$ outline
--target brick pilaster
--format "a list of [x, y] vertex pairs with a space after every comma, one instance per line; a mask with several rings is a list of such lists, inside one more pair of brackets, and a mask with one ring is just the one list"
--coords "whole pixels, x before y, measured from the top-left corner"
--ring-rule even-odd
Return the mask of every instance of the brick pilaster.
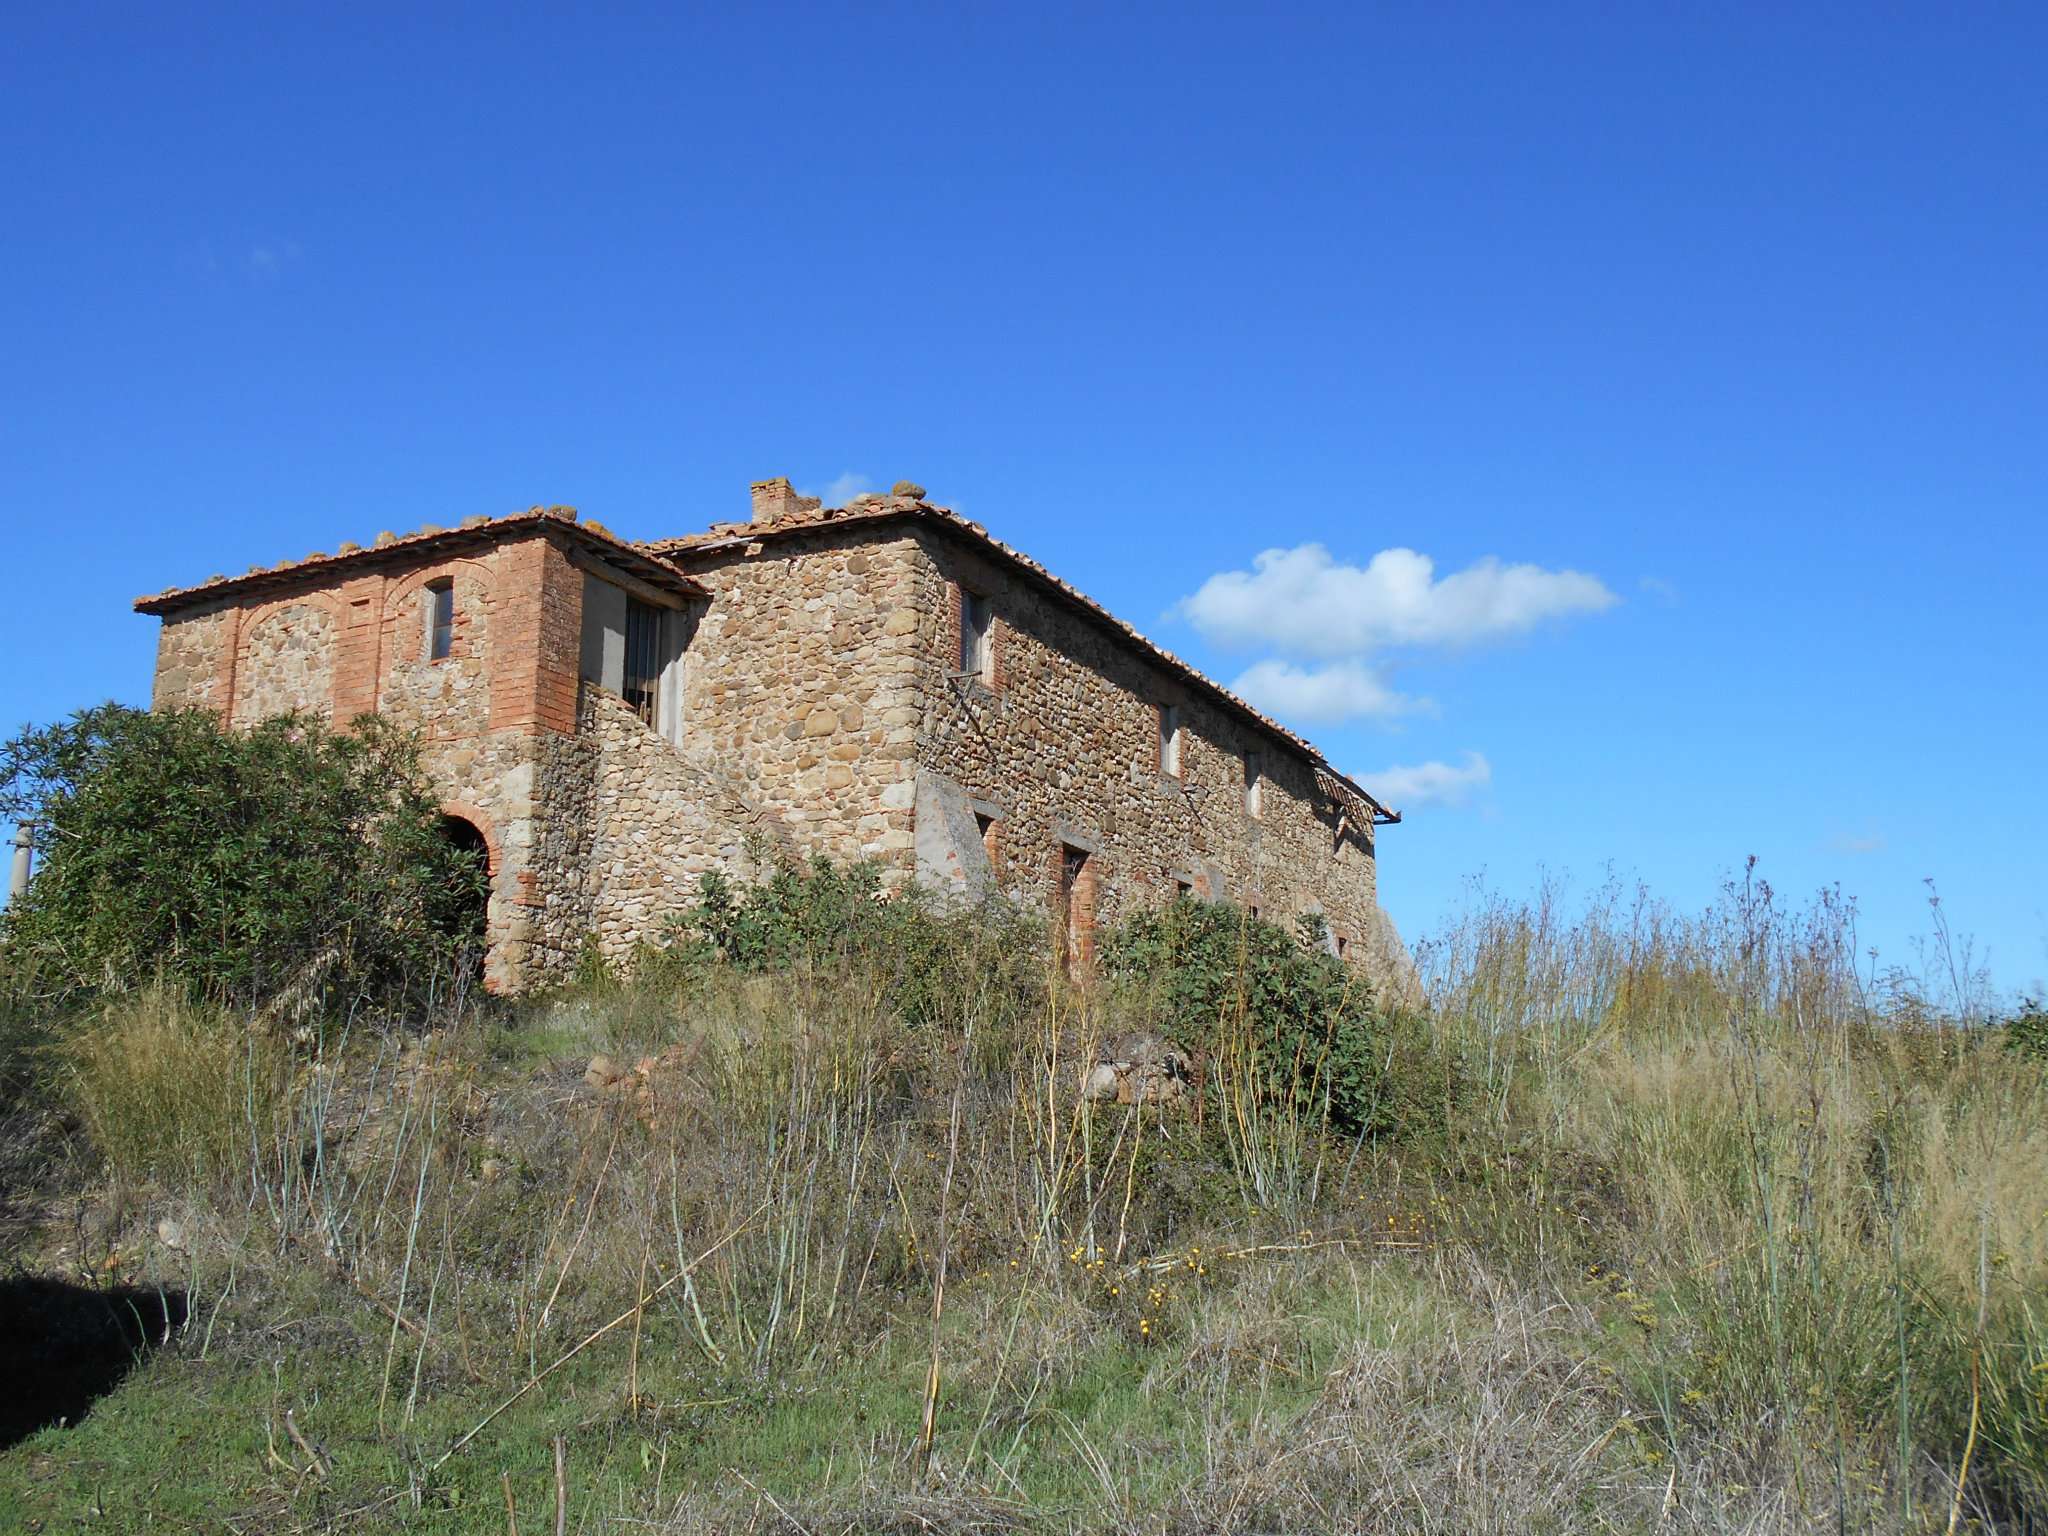
[[216, 676], [213, 698], [223, 724], [234, 720], [235, 695], [244, 616], [241, 606], [237, 604], [226, 609], [222, 619], [220, 647], [216, 660]]
[[334, 679], [334, 722], [345, 726], [363, 714], [375, 712], [378, 705], [385, 578], [380, 574], [371, 574], [345, 583], [341, 589], [343, 626], [338, 642]]
[[500, 548], [491, 630], [491, 730], [521, 728], [570, 734], [575, 731], [583, 580], [562, 549], [539, 533]]

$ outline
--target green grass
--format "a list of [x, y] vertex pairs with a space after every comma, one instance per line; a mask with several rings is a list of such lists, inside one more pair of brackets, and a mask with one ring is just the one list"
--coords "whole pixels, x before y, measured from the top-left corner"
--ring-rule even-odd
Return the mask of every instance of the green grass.
[[[552, 1438], [564, 1436], [576, 1494], [571, 1529], [609, 1514], [646, 1513], [685, 1491], [746, 1504], [753, 1486], [794, 1508], [855, 1508], [880, 1487], [908, 1495], [925, 1485], [914, 1447], [926, 1363], [914, 1326], [889, 1330], [871, 1353], [828, 1352], [792, 1371], [720, 1374], [706, 1366], [681, 1322], [651, 1313], [639, 1345], [640, 1408], [627, 1403], [628, 1336], [623, 1332], [558, 1373], [440, 1466], [442, 1455], [504, 1399], [516, 1373], [468, 1382], [445, 1361], [430, 1373], [415, 1416], [404, 1416], [405, 1381], [378, 1417], [386, 1328], [345, 1286], [300, 1283], [217, 1331], [204, 1355], [190, 1336], [152, 1358], [76, 1428], [46, 1430], [7, 1455], [0, 1485], [0, 1529], [56, 1528], [88, 1512], [111, 1530], [233, 1521], [284, 1530], [341, 1518], [428, 1532], [501, 1531], [505, 1476], [522, 1511], [553, 1508]], [[1222, 1371], [1204, 1369], [1193, 1383], [1177, 1357], [1195, 1317], [1172, 1321], [1151, 1341], [1098, 1331], [1049, 1384], [1032, 1369], [987, 1353], [985, 1331], [1058, 1301], [1009, 1276], [968, 1287], [946, 1332], [945, 1352], [975, 1363], [947, 1386], [931, 1485], [1015, 1506], [1019, 1521], [1083, 1520], [1105, 1500], [1104, 1471], [1120, 1500], [1142, 1509], [1203, 1478], [1198, 1450], [1218, 1434], [1281, 1433], [1315, 1401], [1326, 1374], [1350, 1347], [1384, 1347], [1416, 1328], [1441, 1322], [1413, 1276], [1376, 1272], [1367, 1284], [1333, 1287], [1317, 1273]], [[282, 1422], [286, 1408], [328, 1463], [328, 1476], [309, 1475]], [[1185, 1305], [1215, 1311], [1214, 1294]]]

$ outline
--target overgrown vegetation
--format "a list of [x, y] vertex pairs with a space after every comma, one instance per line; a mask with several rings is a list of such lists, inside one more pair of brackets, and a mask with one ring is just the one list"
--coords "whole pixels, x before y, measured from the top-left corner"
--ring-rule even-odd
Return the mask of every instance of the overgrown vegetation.
[[193, 1000], [173, 987], [153, 985], [139, 992], [111, 999], [64, 1030], [49, 1052], [57, 1087], [79, 1116], [82, 1129], [116, 1178], [130, 1185], [154, 1178], [171, 1187], [213, 1191], [245, 1182], [253, 1160], [274, 1146], [278, 1116], [290, 1095], [288, 1051], [274, 1030], [233, 1012]]
[[2027, 999], [2019, 1011], [2006, 1021], [2004, 1028], [2007, 1048], [2048, 1069], [2048, 1012], [2037, 999]]
[[1118, 986], [1113, 1004], [1121, 1015], [1183, 1040], [1222, 1065], [1220, 1086], [1226, 1093], [1237, 1090], [1286, 1114], [1357, 1137], [1398, 1138], [1441, 1128], [1448, 1097], [1458, 1092], [1455, 1067], [1439, 1053], [1415, 1052], [1416, 1034], [1377, 1010], [1371, 981], [1336, 958], [1321, 917], [1304, 916], [1294, 935], [1235, 906], [1181, 898], [1163, 908], [1136, 913], [1107, 935], [1102, 947], [1104, 973]]
[[[559, 1492], [569, 1530], [774, 1531], [2041, 1531], [2048, 1512], [2048, 1079], [2018, 1046], [1857, 967], [1849, 912], [1829, 897], [1796, 911], [1753, 882], [1697, 918], [1607, 891], [1582, 910], [1486, 899], [1422, 953], [1431, 1009], [1419, 1020], [1383, 1019], [1318, 945], [1222, 907], [1176, 906], [1104, 937], [1101, 981], [1077, 990], [1050, 964], [1041, 920], [883, 899], [870, 873], [808, 867], [751, 888], [713, 882], [663, 946], [548, 997], [411, 1036], [330, 1021], [260, 1068], [233, 1013], [191, 1011], [175, 993], [137, 997], [37, 1063], [83, 1110], [79, 1154], [118, 1171], [43, 1224], [22, 1262], [184, 1290], [190, 1322], [83, 1424], [0, 1454], [0, 1524], [168, 1521], [268, 1529], [546, 1530]], [[1107, 1034], [1161, 1030], [1203, 1059], [1199, 1100], [1177, 1108], [1082, 1103], [1077, 1085]], [[92, 1069], [127, 1053], [189, 1061], [190, 1102]]]
[[164, 984], [217, 1004], [253, 1009], [286, 1000], [301, 1009], [367, 998], [396, 1006], [447, 982], [464, 947], [474, 948], [483, 874], [476, 859], [447, 840], [409, 738], [368, 717], [349, 733], [331, 731], [317, 718], [287, 715], [246, 730], [228, 730], [206, 711], [150, 713], [108, 704], [51, 727], [26, 730], [0, 748], [0, 819], [36, 824], [43, 863], [26, 896], [8, 907], [0, 933], [0, 984], [47, 1007]]

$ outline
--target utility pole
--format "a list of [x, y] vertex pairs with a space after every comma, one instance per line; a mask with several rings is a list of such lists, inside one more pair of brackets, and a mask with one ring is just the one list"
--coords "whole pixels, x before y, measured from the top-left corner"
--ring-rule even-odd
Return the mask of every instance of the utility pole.
[[34, 833], [32, 824], [24, 823], [16, 828], [10, 883], [10, 902], [18, 898], [26, 891], [31, 877], [34, 841]]

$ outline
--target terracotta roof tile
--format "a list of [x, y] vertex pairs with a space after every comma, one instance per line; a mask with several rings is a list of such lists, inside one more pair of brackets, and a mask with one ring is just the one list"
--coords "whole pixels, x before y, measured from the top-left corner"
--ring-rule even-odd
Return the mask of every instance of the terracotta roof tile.
[[381, 532], [370, 547], [344, 541], [333, 554], [319, 552], [266, 567], [254, 566], [238, 577], [215, 576], [192, 586], [169, 589], [134, 600], [135, 611], [160, 615], [190, 604], [291, 583], [304, 574], [347, 565], [368, 565], [386, 561], [395, 553], [413, 554], [440, 545], [456, 547], [487, 541], [513, 530], [543, 524], [599, 552], [628, 564], [634, 573], [691, 596], [706, 596], [706, 589], [651, 548], [619, 537], [598, 523], [579, 521], [573, 508], [539, 507], [499, 517], [470, 517], [453, 529], [431, 524], [404, 536]]

